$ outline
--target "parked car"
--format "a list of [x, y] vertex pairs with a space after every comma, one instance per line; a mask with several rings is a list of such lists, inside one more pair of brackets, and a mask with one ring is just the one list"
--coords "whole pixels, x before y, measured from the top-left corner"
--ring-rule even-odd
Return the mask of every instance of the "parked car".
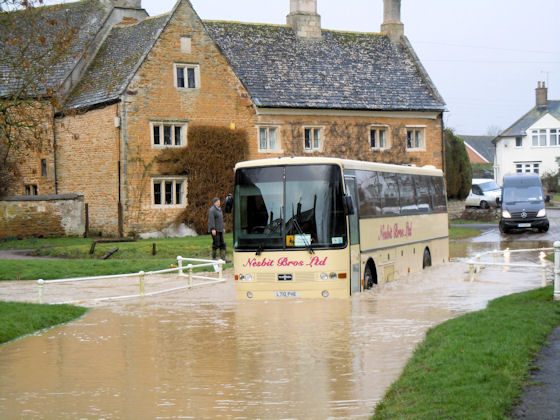
[[468, 207], [473, 207], [488, 208], [491, 206], [498, 206], [502, 191], [493, 179], [472, 179], [472, 186], [469, 194], [466, 199], [465, 204]]
[[535, 228], [542, 232], [548, 231], [549, 227], [549, 222], [546, 215], [545, 202], [541, 180], [537, 174], [517, 174], [504, 176], [502, 194], [502, 213], [499, 228], [502, 233], [507, 233], [513, 229], [530, 229]]

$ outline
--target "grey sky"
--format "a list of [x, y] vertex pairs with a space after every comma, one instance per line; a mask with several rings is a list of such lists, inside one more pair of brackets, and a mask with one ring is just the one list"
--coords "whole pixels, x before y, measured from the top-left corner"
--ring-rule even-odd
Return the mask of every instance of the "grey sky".
[[[446, 102], [448, 111], [445, 115], [445, 124], [460, 134], [487, 134], [489, 127], [507, 128], [534, 105], [537, 81], [547, 81], [549, 99], [560, 100], [560, 0], [402, 0], [402, 17], [405, 33]], [[289, 9], [289, 0], [190, 0], [201, 19], [285, 24]], [[365, 32], [379, 32], [383, 14], [383, 0], [317, 0], [322, 27], [328, 29]], [[142, 5], [152, 16], [170, 11], [176, 0], [142, 0]]]

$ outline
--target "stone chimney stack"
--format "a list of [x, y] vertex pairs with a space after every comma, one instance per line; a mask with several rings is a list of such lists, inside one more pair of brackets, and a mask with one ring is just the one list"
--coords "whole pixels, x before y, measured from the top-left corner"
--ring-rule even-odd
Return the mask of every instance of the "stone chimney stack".
[[310, 39], [321, 39], [321, 34], [320, 15], [317, 14], [317, 0], [290, 0], [290, 13], [287, 17], [287, 24], [291, 26], [298, 37]]
[[404, 34], [404, 26], [401, 20], [401, 0], [384, 0], [384, 21], [381, 27], [381, 32], [386, 33], [393, 42], [398, 42]]
[[538, 82], [538, 86], [535, 90], [536, 94], [536, 105], [538, 108], [547, 107], [548, 100], [547, 95], [547, 89], [545, 85], [545, 84], [544, 80], [543, 82]]

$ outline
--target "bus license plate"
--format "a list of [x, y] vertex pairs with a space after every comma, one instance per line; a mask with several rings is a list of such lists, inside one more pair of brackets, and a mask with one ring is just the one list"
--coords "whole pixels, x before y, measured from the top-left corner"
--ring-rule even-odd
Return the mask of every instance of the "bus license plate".
[[274, 294], [275, 297], [280, 298], [287, 298], [298, 297], [299, 295], [300, 294], [296, 291], [275, 291]]
[[531, 227], [531, 223], [519, 223], [518, 226], [520, 228], [526, 228]]

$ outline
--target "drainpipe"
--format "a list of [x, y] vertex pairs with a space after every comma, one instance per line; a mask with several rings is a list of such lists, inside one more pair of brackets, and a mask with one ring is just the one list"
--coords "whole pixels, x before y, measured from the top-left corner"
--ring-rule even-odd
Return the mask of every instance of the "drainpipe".
[[[118, 234], [121, 239], [124, 235], [123, 220], [122, 193], [122, 180], [121, 182], [122, 170], [121, 166], [122, 158], [122, 145], [123, 143], [122, 138], [123, 134], [122, 125], [124, 122], [125, 106], [124, 102], [122, 106], [122, 111], [120, 110], [119, 103], [117, 103], [116, 115], [115, 120], [115, 125], [117, 129], [118, 155], [118, 203], [117, 211], [118, 223]], [[123, 115], [121, 117], [121, 111]]]
[[52, 119], [53, 141], [53, 149], [54, 171], [55, 194], [58, 195], [58, 187], [57, 166], [57, 142], [56, 133], [55, 110], [54, 105], [51, 105], [52, 109]]

